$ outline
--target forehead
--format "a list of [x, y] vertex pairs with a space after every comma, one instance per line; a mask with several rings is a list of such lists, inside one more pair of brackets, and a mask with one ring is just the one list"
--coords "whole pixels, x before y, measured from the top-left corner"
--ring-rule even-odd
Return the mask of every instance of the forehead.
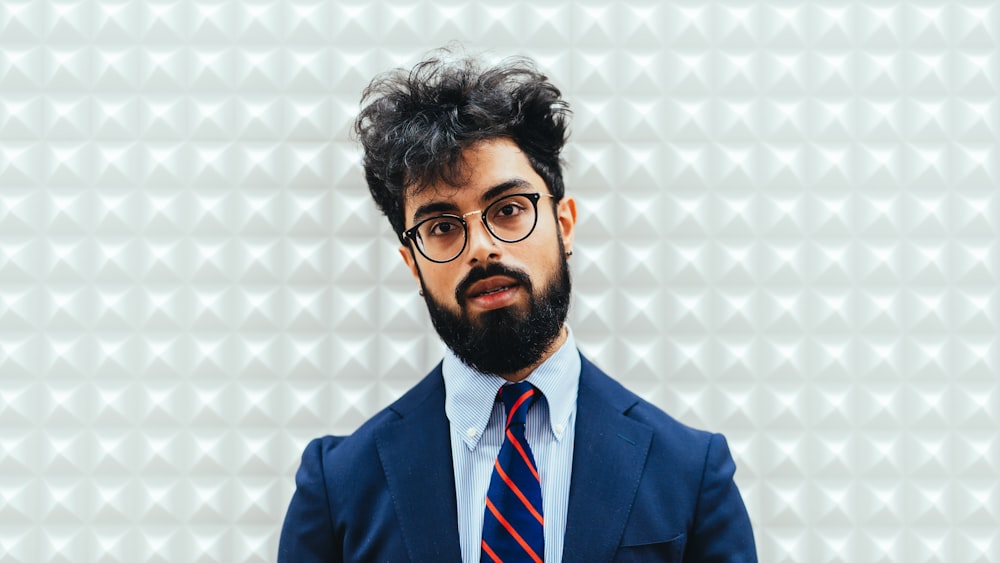
[[459, 182], [455, 185], [444, 182], [440, 182], [419, 188], [409, 187], [403, 192], [404, 213], [407, 221], [412, 221], [420, 210], [430, 206], [438, 210], [450, 209], [456, 211], [476, 208], [507, 191], [534, 191], [547, 192], [544, 181], [533, 169], [527, 157], [514, 142], [506, 138], [478, 142], [462, 151], [458, 171]]

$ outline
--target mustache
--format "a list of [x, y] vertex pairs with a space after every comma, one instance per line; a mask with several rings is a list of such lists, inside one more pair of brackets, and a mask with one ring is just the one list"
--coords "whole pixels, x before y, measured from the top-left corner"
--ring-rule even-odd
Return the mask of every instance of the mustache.
[[504, 276], [512, 278], [527, 289], [530, 294], [532, 286], [529, 276], [524, 271], [506, 266], [497, 262], [492, 262], [484, 266], [478, 266], [469, 271], [468, 273], [457, 286], [455, 293], [456, 301], [461, 305], [465, 306], [466, 296], [469, 289], [475, 282], [494, 276]]

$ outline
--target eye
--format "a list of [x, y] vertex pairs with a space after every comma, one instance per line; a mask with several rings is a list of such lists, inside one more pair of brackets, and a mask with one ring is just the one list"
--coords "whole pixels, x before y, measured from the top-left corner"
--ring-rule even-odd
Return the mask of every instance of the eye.
[[430, 237], [441, 237], [453, 235], [459, 233], [461, 229], [460, 225], [451, 219], [441, 218], [442, 219], [432, 220], [427, 222], [422, 230]]
[[504, 201], [498, 204], [492, 214], [493, 218], [498, 218], [500, 219], [518, 216], [526, 211], [526, 207], [515, 201]]

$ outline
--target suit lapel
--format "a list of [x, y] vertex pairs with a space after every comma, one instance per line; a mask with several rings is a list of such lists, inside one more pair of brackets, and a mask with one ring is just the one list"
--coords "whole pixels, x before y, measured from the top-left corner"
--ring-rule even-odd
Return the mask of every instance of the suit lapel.
[[382, 427], [376, 435], [378, 452], [395, 507], [401, 531], [412, 561], [457, 561], [461, 559], [458, 531], [454, 476], [450, 443], [450, 431], [444, 408], [444, 388], [439, 367], [419, 385], [426, 387], [426, 392], [413, 394], [413, 400], [393, 406], [400, 418]]
[[611, 561], [619, 544], [638, 488], [652, 436], [652, 429], [627, 417], [624, 413], [636, 403], [636, 398], [583, 358], [577, 406], [574, 452], [563, 557], [564, 561]]

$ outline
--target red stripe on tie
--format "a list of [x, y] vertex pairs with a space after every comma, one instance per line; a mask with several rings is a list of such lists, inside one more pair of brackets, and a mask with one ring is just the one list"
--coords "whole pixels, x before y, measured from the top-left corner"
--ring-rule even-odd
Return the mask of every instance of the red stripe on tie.
[[509, 429], [508, 429], [506, 433], [507, 438], [518, 451], [528, 468], [537, 480], [540, 482], [540, 477], [527, 454], [517, 439], [513, 435]]
[[498, 521], [536, 563], [543, 563], [542, 559], [537, 555], [531, 547], [517, 532], [513, 527], [503, 516], [487, 496], [486, 503], [487, 507]]
[[481, 545], [483, 551], [496, 563], [503, 563], [501, 558], [491, 549], [485, 540], [482, 540]]
[[502, 468], [498, 462], [495, 462], [495, 470], [502, 479], [521, 501], [523, 505], [527, 508], [539, 523], [544, 526], [544, 519], [535, 509], [530, 502], [506, 473]]
[[509, 426], [513, 416], [523, 402], [534, 394], [534, 388], [530, 388], [528, 391], [521, 395], [511, 408], [509, 410], [506, 426]]

